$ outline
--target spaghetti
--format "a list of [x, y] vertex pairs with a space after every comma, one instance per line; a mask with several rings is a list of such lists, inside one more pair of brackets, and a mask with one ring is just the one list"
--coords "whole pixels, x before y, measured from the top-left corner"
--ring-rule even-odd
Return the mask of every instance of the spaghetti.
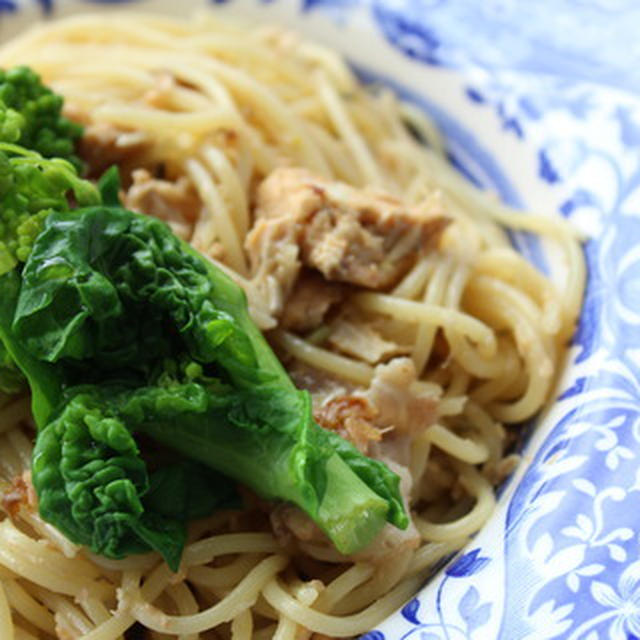
[[[576, 234], [562, 219], [517, 213], [464, 181], [447, 163], [437, 131], [425, 115], [382, 88], [373, 92], [360, 84], [338, 54], [275, 28], [248, 29], [223, 23], [207, 13], [185, 21], [129, 12], [104, 16], [76, 16], [34, 28], [0, 49], [0, 66], [31, 65], [66, 101], [67, 114], [86, 124], [85, 157], [97, 171], [95, 154], [119, 164], [126, 185], [125, 204], [164, 218], [176, 232], [217, 263], [246, 290], [255, 322], [265, 331], [299, 384], [309, 383], [320, 415], [329, 423], [328, 408], [349, 437], [351, 425], [370, 455], [378, 456], [399, 472], [414, 522], [408, 533], [388, 532], [366, 552], [349, 559], [306, 531], [297, 514], [248, 500], [247, 510], [222, 512], [192, 525], [180, 572], [174, 575], [154, 554], [117, 561], [95, 557], [72, 544], [39, 518], [29, 478], [32, 426], [27, 398], [8, 401], [0, 409], [0, 488], [4, 515], [0, 521], [0, 638], [118, 640], [137, 623], [152, 638], [208, 639], [353, 637], [372, 628], [406, 601], [440, 560], [459, 548], [486, 523], [495, 503], [493, 487], [512, 470], [516, 458], [508, 453], [513, 426], [537, 414], [549, 397], [580, 308], [585, 270]], [[347, 283], [316, 326], [302, 331], [283, 322], [298, 271], [287, 289], [276, 272], [265, 270], [249, 249], [260, 183], [285, 168], [302, 168], [322, 180], [385, 193], [406, 208], [440, 210], [449, 221], [433, 251], [421, 252], [393, 285], [375, 290]], [[506, 229], [532, 232], [557, 247], [564, 271], [554, 282], [536, 270], [511, 247]], [[288, 246], [279, 245], [278, 265], [286, 264]], [[358, 341], [359, 348], [344, 346], [345, 334]]]

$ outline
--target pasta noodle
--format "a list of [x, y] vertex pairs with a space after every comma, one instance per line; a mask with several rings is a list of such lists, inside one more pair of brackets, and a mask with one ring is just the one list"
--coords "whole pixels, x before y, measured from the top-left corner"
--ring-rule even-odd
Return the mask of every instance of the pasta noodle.
[[[85, 141], [119, 164], [125, 181], [125, 203], [162, 218], [245, 289], [251, 312], [299, 384], [308, 382], [319, 404], [344, 397], [373, 400], [390, 400], [398, 422], [375, 431], [367, 450], [398, 471], [413, 519], [408, 532], [389, 531], [360, 555], [344, 558], [324, 540], [300, 535], [288, 512], [251, 503], [245, 510], [228, 510], [192, 524], [179, 573], [173, 574], [154, 553], [115, 561], [97, 557], [72, 544], [39, 517], [29, 477], [33, 425], [25, 396], [0, 406], [0, 638], [119, 640], [137, 624], [146, 630], [145, 638], [175, 637], [185, 640], [272, 638], [354, 637], [376, 626], [415, 593], [435, 565], [460, 548], [483, 526], [495, 505], [494, 488], [510, 471], [518, 457], [509, 453], [510, 433], [541, 410], [550, 395], [581, 305], [585, 271], [578, 235], [563, 219], [515, 212], [465, 181], [445, 160], [443, 140], [430, 119], [413, 105], [400, 103], [390, 91], [364, 87], [335, 52], [275, 28], [251, 29], [224, 23], [207, 13], [180, 20], [130, 12], [98, 17], [76, 16], [37, 27], [0, 48], [0, 68], [24, 63], [34, 68], [53, 89], [65, 97], [67, 113], [87, 125]], [[450, 222], [431, 251], [420, 251], [409, 268], [387, 288], [347, 285], [348, 291], [313, 330], [291, 328], [283, 320], [284, 307], [293, 304], [279, 272], [257, 266], [250, 247], [258, 187], [276, 168], [303, 168], [322, 179], [381, 194], [411, 211], [442, 211]], [[511, 247], [506, 230], [531, 232], [556, 248], [563, 267], [550, 278], [539, 272]], [[136, 184], [154, 188], [156, 177], [171, 185], [184, 184], [195, 207], [148, 208], [134, 197]], [[362, 349], [340, 349], [337, 328], [346, 321]], [[411, 238], [389, 250], [389, 262], [399, 264]], [[279, 244], [277, 258], [286, 264], [288, 247]]]

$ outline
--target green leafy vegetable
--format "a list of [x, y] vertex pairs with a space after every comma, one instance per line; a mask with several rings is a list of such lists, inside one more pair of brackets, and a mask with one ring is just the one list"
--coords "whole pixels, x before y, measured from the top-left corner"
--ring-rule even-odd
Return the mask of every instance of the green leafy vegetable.
[[[362, 456], [351, 444], [313, 423], [309, 394], [296, 389], [257, 328], [250, 322], [243, 290], [158, 221], [111, 205], [49, 214], [20, 276], [13, 272], [0, 279], [0, 292], [13, 312], [0, 312], [0, 337], [31, 382], [34, 414], [40, 429], [34, 453], [33, 482], [39, 496], [41, 514], [72, 539], [108, 556], [118, 557], [150, 548], [157, 549], [175, 569], [184, 540], [184, 523], [197, 511], [203, 511], [229, 499], [230, 489], [218, 475], [207, 484], [192, 479], [207, 477], [180, 463], [176, 469], [154, 465], [139, 453], [138, 438], [147, 438], [199, 464], [249, 486], [263, 497], [294, 502], [309, 514], [343, 553], [353, 553], [368, 544], [387, 521], [404, 528], [409, 523], [398, 490], [399, 479], [384, 464]], [[167, 492], [180, 493], [177, 510], [167, 510]], [[115, 198], [111, 176], [101, 186], [107, 200]]]
[[[80, 180], [75, 171], [82, 165], [74, 152], [75, 143], [83, 129], [61, 115], [63, 99], [42, 84], [38, 75], [26, 67], [17, 67], [6, 71], [0, 69], [0, 276], [25, 261], [35, 238], [41, 230], [43, 219], [53, 210], [63, 211], [69, 209], [67, 197], [72, 192], [79, 205], [97, 204], [99, 200], [96, 190], [90, 183]], [[0, 343], [0, 392], [9, 395], [18, 393], [24, 388], [24, 378], [4, 347]], [[43, 156], [56, 158], [48, 161]]]
[[[89, 182], [79, 178], [73, 166], [63, 159], [46, 159], [38, 154], [13, 144], [0, 142], [0, 275], [10, 272], [27, 259], [36, 236], [41, 232], [43, 220], [54, 210], [65, 211], [70, 210], [69, 197], [73, 196], [76, 202], [83, 205], [100, 203], [100, 195], [97, 189]], [[4, 347], [0, 342], [0, 392], [11, 395], [20, 392], [24, 386], [24, 377]], [[0, 105], [0, 130], [8, 124], [3, 119], [3, 111]]]
[[66, 159], [78, 169], [82, 166], [74, 151], [76, 142], [82, 134], [82, 127], [62, 116], [63, 98], [42, 84], [40, 77], [28, 67], [21, 66], [4, 71], [0, 69], [0, 142], [16, 143], [28, 149], [36, 151], [45, 157], [54, 157]]
[[60, 414], [39, 433], [34, 454], [32, 474], [39, 495], [41, 516], [54, 524], [72, 540], [85, 545], [100, 554], [117, 558], [154, 548], [159, 550], [172, 568], [177, 569], [186, 537], [185, 522], [190, 519], [209, 515], [216, 507], [232, 501], [235, 490], [228, 480], [204, 466], [182, 460], [166, 462], [157, 470], [149, 472], [147, 462], [142, 458], [132, 430], [142, 415], [138, 411], [155, 408], [144, 406], [145, 393], [119, 393], [116, 389], [91, 387], [77, 392], [64, 407]]

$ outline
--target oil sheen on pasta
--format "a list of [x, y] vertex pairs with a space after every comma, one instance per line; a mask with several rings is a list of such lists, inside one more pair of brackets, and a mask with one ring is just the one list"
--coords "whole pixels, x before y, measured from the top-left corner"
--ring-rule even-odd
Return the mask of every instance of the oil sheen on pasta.
[[[312, 391], [317, 422], [342, 434], [368, 455], [382, 460], [401, 476], [403, 495], [412, 513], [412, 525], [404, 532], [388, 526], [373, 545], [355, 557], [341, 557], [298, 510], [285, 505], [269, 505], [247, 494], [245, 510], [221, 512], [193, 526], [177, 577], [153, 554], [114, 562], [88, 555], [39, 519], [29, 478], [32, 430], [27, 397], [0, 409], [0, 638], [75, 638], [117, 640], [138, 622], [152, 637], [289, 639], [356, 636], [379, 624], [414, 593], [435, 562], [461, 547], [485, 522], [494, 507], [494, 487], [511, 471], [518, 458], [506, 453], [521, 423], [536, 414], [548, 399], [579, 311], [585, 277], [581, 251], [573, 231], [559, 219], [513, 212], [469, 185], [446, 164], [437, 132], [425, 116], [382, 89], [373, 93], [361, 85], [335, 52], [275, 28], [248, 29], [221, 23], [207, 13], [182, 21], [148, 15], [114, 13], [107, 17], [77, 16], [36, 28], [0, 48], [0, 66], [30, 65], [66, 100], [66, 115], [87, 127], [79, 151], [95, 176], [115, 162], [124, 180], [126, 207], [167, 220], [174, 232], [217, 263], [247, 291], [252, 317], [269, 339], [297, 384]], [[506, 229], [528, 230], [555, 244], [563, 262], [564, 277], [554, 283], [531, 266], [510, 245]]]

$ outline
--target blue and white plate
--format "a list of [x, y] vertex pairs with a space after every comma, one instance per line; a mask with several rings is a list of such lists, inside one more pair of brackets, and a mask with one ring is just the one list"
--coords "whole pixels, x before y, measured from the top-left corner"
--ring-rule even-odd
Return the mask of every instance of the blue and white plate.
[[[560, 638], [572, 640], [640, 638], [640, 100], [632, 95], [640, 91], [640, 4], [635, 0], [488, 1], [458, 0], [222, 0], [207, 3], [220, 12], [288, 25], [343, 52], [366, 79], [386, 82], [431, 113], [445, 133], [454, 162], [473, 179], [494, 190], [512, 204], [568, 218], [591, 237], [585, 246], [590, 274], [584, 307], [559, 392], [526, 446], [523, 463], [502, 490], [497, 511], [485, 529], [404, 608], [366, 636], [367, 640], [507, 640]], [[204, 0], [89, 1], [69, 0], [0, 0], [0, 39], [7, 39], [32, 21], [58, 13], [131, 7], [175, 13], [204, 4]], [[539, 249], [525, 237], [514, 240], [533, 261], [541, 260]]]

